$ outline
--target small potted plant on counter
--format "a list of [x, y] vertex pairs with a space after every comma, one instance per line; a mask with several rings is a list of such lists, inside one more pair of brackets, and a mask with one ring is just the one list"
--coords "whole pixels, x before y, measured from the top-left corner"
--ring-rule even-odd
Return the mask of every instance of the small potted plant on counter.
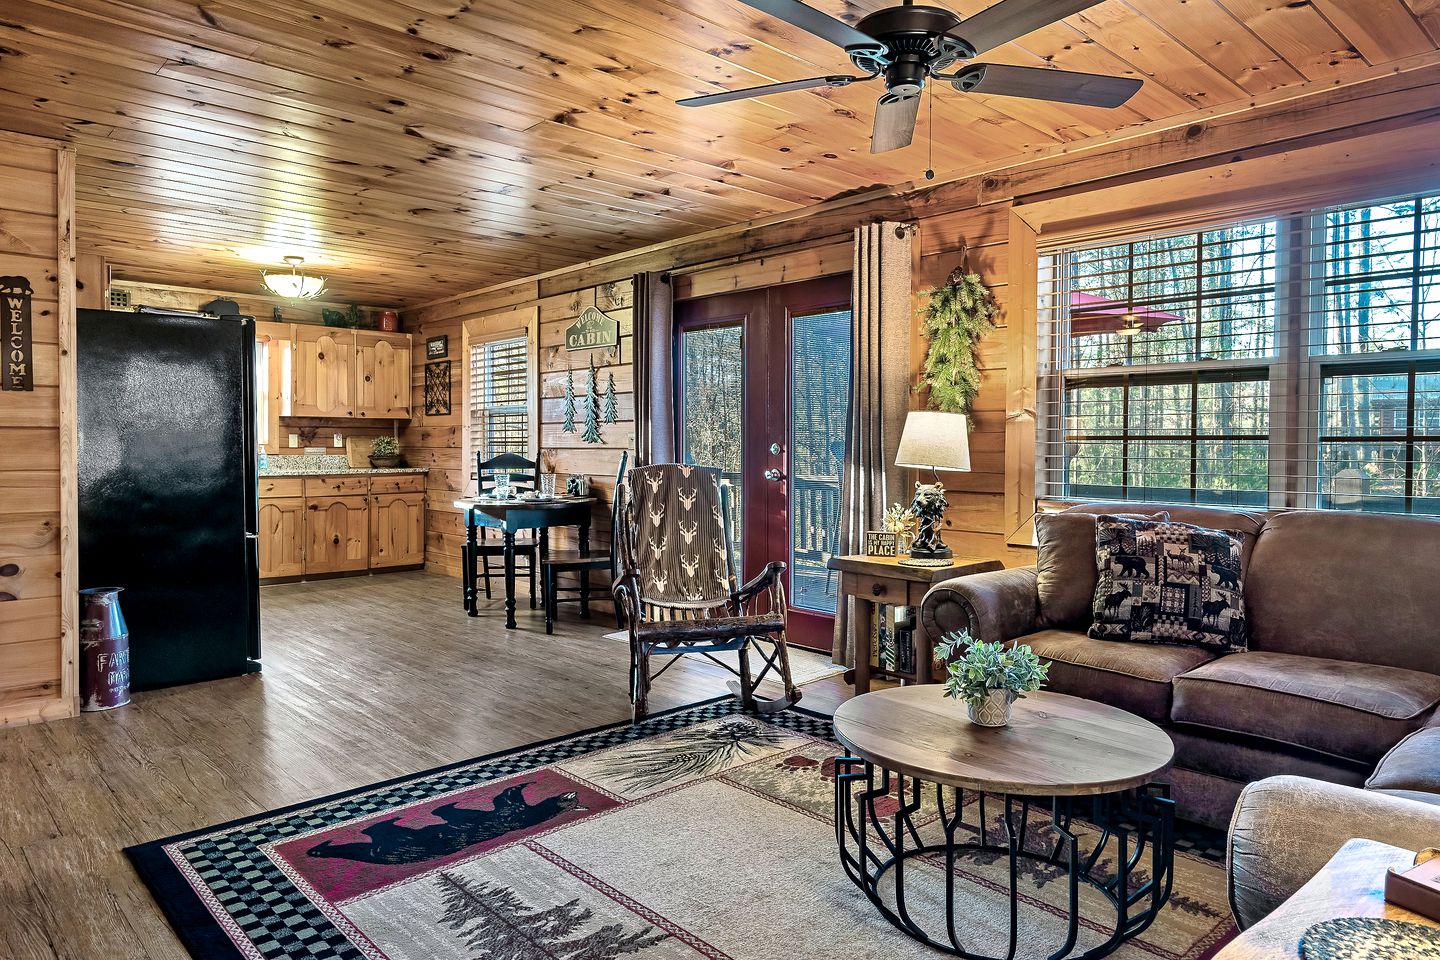
[[394, 437], [380, 436], [372, 440], [372, 450], [369, 461], [373, 468], [393, 468], [401, 466], [400, 446]]
[[1007, 648], [1003, 642], [974, 641], [967, 630], [947, 634], [936, 647], [936, 653], [948, 663], [945, 684], [945, 696], [966, 702], [969, 720], [978, 725], [1000, 728], [1009, 724], [1012, 703], [1026, 693], [1038, 690], [1047, 679], [1048, 665], [1043, 663], [1029, 646], [1020, 644]]

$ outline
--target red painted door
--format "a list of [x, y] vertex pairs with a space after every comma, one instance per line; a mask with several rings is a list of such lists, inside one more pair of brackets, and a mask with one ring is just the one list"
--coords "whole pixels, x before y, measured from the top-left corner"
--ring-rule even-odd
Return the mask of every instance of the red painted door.
[[848, 275], [677, 302], [676, 378], [677, 447], [685, 461], [719, 468], [731, 489], [732, 525], [742, 581], [750, 579], [773, 559], [786, 562], [791, 643], [829, 651], [839, 578], [824, 566], [837, 546], [840, 480], [850, 384], [850, 281]]

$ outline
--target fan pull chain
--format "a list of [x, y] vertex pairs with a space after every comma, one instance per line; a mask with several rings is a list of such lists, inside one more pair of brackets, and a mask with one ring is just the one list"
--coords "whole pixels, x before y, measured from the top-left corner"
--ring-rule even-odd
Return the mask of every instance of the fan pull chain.
[[928, 102], [929, 126], [927, 153], [927, 168], [924, 175], [927, 182], [935, 179], [935, 173], [933, 166], [933, 145], [934, 123], [934, 85], [933, 78], [928, 85], [929, 89]]

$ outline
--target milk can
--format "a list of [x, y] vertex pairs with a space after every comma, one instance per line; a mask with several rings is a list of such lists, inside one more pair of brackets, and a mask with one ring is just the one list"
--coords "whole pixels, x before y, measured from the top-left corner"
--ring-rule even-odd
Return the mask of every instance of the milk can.
[[99, 587], [80, 590], [81, 612], [80, 646], [81, 664], [81, 711], [102, 711], [129, 704], [130, 698], [129, 634], [119, 603], [119, 594], [123, 588], [113, 587]]

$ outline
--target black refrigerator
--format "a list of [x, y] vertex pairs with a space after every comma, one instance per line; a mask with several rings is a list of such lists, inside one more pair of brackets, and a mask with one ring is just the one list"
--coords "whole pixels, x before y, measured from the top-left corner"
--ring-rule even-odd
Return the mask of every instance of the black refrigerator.
[[142, 690], [239, 675], [259, 670], [258, 563], [256, 529], [255, 331], [253, 318], [79, 310], [77, 316], [79, 567], [81, 586], [117, 586], [130, 633], [132, 687]]

